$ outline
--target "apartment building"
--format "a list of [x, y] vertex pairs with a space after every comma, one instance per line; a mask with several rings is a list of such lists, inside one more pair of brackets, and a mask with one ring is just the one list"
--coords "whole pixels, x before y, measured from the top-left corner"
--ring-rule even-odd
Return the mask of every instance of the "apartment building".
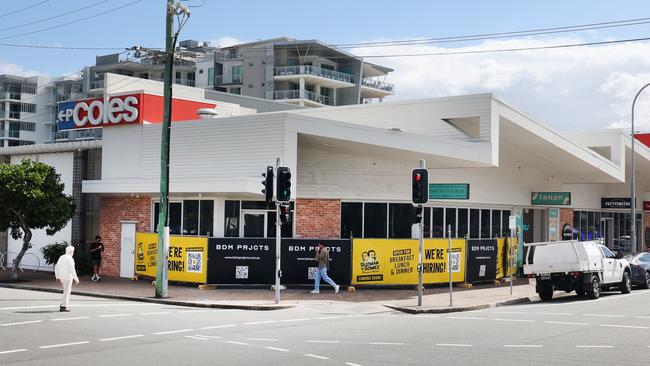
[[29, 145], [46, 141], [51, 137], [52, 125], [47, 123], [54, 121], [49, 118], [52, 109], [49, 103], [49, 90], [43, 90], [47, 79], [38, 76], [30, 77], [24, 77], [4, 74], [0, 76], [0, 147]]

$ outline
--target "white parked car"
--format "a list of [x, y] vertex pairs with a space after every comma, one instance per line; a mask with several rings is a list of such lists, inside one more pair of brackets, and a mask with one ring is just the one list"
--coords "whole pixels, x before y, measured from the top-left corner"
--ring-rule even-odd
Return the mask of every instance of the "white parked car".
[[543, 301], [551, 300], [555, 290], [560, 290], [568, 292], [574, 291], [580, 296], [586, 295], [593, 299], [598, 298], [602, 291], [615, 287], [623, 293], [629, 293], [632, 287], [630, 263], [620, 254], [616, 255], [598, 241], [557, 241], [525, 244], [524, 273], [528, 275], [534, 275], [537, 281], [536, 290]]

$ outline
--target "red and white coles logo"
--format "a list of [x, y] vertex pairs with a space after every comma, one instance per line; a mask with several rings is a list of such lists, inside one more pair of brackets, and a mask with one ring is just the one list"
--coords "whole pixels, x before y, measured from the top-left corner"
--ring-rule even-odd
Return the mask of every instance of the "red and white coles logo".
[[59, 130], [82, 128], [102, 127], [102, 126], [137, 122], [139, 115], [140, 95], [126, 95], [124, 96], [118, 96], [68, 102], [59, 103], [59, 111], [57, 116], [57, 120], [59, 125]]

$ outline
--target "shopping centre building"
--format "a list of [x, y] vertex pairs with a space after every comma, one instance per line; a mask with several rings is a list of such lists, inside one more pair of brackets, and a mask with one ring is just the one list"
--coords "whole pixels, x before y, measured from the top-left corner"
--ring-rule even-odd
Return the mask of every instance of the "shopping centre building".
[[[509, 235], [508, 218], [515, 215], [520, 243], [561, 239], [567, 226], [572, 237], [581, 240], [603, 238], [609, 248], [626, 251], [644, 250], [650, 242], [650, 207], [643, 201], [650, 201], [650, 149], [638, 140], [635, 146], [637, 169], [637, 246], [630, 242], [630, 222], [631, 138], [621, 130], [609, 130], [565, 133], [553, 130], [491, 94], [483, 94], [310, 109], [283, 108], [282, 103], [246, 97], [224, 100], [206, 100], [204, 90], [175, 85], [175, 116], [171, 131], [170, 194], [170, 234], [195, 237], [275, 238], [275, 214], [262, 195], [261, 174], [279, 158], [292, 172], [291, 224], [281, 226], [284, 238], [410, 238], [412, 234], [411, 172], [423, 158], [429, 171], [430, 190], [437, 195], [427, 203], [424, 217], [426, 238], [446, 237], [449, 225], [454, 238], [495, 238]], [[141, 232], [151, 232], [157, 227], [159, 194], [161, 117], [147, 107], [147, 100], [160, 98], [162, 87], [158, 81], [133, 79], [127, 89], [107, 90], [107, 102], [123, 105], [128, 96], [139, 95], [138, 119], [124, 113], [120, 121], [103, 125], [103, 140], [0, 148], [0, 159], [14, 164], [27, 157], [54, 165], [78, 206], [77, 215], [65, 229], [51, 238], [37, 231], [32, 252], [53, 241], [85, 242], [100, 234], [106, 246], [104, 270], [107, 275], [130, 277], [133, 272], [133, 247], [125, 247], [125, 226]], [[18, 251], [21, 243], [8, 237], [6, 245], [10, 251]], [[200, 118], [195, 112], [200, 108], [216, 111]], [[276, 103], [271, 109], [263, 103]], [[74, 109], [78, 101], [67, 107]]]

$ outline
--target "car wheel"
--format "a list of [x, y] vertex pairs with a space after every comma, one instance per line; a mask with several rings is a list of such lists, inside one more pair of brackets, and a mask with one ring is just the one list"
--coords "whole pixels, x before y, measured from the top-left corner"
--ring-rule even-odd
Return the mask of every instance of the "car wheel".
[[584, 297], [586, 295], [586, 291], [582, 289], [576, 289], [575, 291], [578, 297]]
[[601, 291], [599, 278], [597, 276], [593, 276], [591, 281], [591, 285], [586, 291], [589, 298], [594, 299], [598, 299]]
[[538, 293], [542, 301], [549, 301], [552, 299], [553, 295], [553, 287], [548, 285], [543, 285], [540, 289]]
[[630, 293], [632, 288], [631, 280], [630, 277], [629, 272], [624, 272], [622, 281], [620, 287], [620, 291], [625, 294]]
[[642, 285], [642, 288], [647, 289], [649, 289], [650, 287], [650, 274], [649, 272], [645, 272], [645, 280]]

